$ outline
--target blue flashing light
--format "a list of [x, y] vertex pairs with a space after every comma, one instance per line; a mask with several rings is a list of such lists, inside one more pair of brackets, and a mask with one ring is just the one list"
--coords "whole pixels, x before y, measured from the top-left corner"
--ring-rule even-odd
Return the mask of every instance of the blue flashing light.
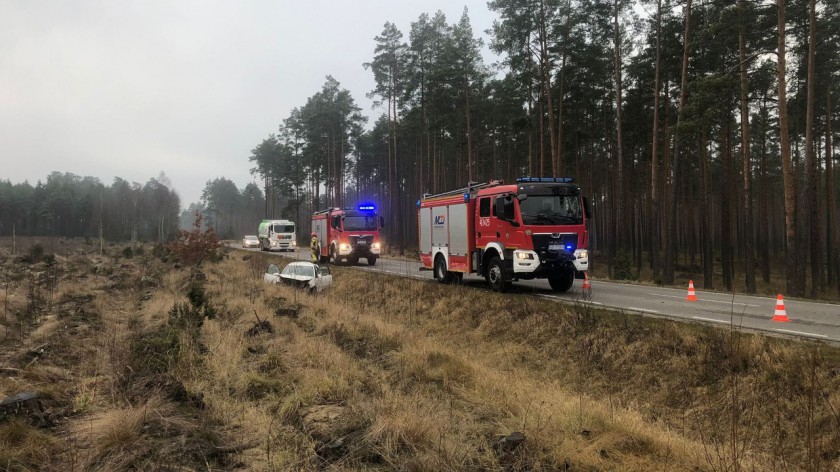
[[376, 211], [376, 206], [372, 204], [361, 204], [356, 208], [360, 211]]
[[464, 194], [464, 201], [465, 203], [469, 202], [470, 198], [470, 196], [469, 192], [465, 193]]
[[574, 246], [572, 245], [567, 245], [566, 248], [567, 250], [572, 251], [574, 248]]
[[539, 182], [548, 183], [573, 183], [575, 178], [563, 177], [522, 177], [516, 179], [517, 183], [541, 183]]

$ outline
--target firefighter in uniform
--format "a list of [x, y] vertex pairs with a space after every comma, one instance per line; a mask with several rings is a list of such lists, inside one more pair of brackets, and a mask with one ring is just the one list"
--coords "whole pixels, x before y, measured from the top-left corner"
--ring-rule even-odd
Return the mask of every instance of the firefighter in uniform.
[[311, 251], [311, 258], [313, 263], [318, 263], [320, 256], [320, 243], [318, 239], [317, 235], [314, 231], [311, 235], [312, 236], [310, 245]]

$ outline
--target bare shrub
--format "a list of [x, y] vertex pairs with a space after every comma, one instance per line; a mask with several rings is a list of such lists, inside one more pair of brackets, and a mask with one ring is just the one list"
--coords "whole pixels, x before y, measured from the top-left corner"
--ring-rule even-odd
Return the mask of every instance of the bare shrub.
[[201, 262], [208, 258], [212, 259], [216, 257], [218, 251], [221, 247], [221, 243], [212, 227], [202, 231], [202, 216], [200, 212], [196, 211], [192, 231], [180, 230], [176, 239], [167, 245], [167, 248], [182, 262], [187, 265], [194, 266], [199, 266]]

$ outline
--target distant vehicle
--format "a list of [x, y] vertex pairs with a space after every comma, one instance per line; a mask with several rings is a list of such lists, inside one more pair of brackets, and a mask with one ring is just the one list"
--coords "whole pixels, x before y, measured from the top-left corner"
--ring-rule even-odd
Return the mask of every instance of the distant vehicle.
[[263, 220], [259, 225], [258, 234], [261, 250], [266, 251], [278, 250], [283, 251], [294, 251], [296, 248], [296, 235], [294, 222], [287, 220]]
[[321, 267], [310, 262], [302, 261], [296, 261], [288, 264], [282, 271], [275, 265], [270, 265], [267, 270], [264, 276], [264, 281], [270, 283], [283, 283], [289, 285], [306, 289], [313, 292], [319, 292], [323, 290], [332, 283], [332, 276], [328, 267]]
[[336, 263], [343, 259], [352, 265], [358, 264], [360, 258], [366, 258], [369, 265], [374, 265], [381, 253], [381, 245], [380, 230], [384, 225], [384, 219], [377, 213], [375, 205], [369, 204], [361, 204], [354, 208], [331, 208], [314, 212], [311, 222], [313, 231], [318, 237], [321, 247], [320, 261]]
[[255, 235], [247, 235], [243, 237], [241, 244], [242, 244], [242, 248], [260, 247], [260, 243], [259, 238]]

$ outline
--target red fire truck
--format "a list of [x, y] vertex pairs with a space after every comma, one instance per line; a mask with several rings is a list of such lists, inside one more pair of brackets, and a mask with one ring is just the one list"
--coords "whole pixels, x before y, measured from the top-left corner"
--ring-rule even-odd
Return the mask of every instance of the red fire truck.
[[337, 262], [343, 259], [353, 265], [357, 264], [360, 258], [366, 258], [369, 265], [374, 265], [381, 252], [380, 230], [384, 225], [384, 219], [377, 214], [375, 205], [369, 204], [360, 204], [355, 209], [347, 208], [331, 208], [315, 212], [312, 217], [312, 232], [316, 234], [321, 246], [320, 262]]
[[484, 277], [494, 290], [506, 291], [513, 280], [546, 278], [554, 291], [565, 292], [571, 288], [575, 278], [582, 278], [589, 265], [587, 220], [590, 215], [588, 202], [572, 178], [526, 178], [518, 178], [515, 184], [505, 184], [500, 180], [472, 184], [464, 188], [433, 195], [425, 195], [418, 201], [419, 253], [424, 269], [432, 269], [437, 280], [444, 283], [460, 281], [464, 274], [476, 273]]

